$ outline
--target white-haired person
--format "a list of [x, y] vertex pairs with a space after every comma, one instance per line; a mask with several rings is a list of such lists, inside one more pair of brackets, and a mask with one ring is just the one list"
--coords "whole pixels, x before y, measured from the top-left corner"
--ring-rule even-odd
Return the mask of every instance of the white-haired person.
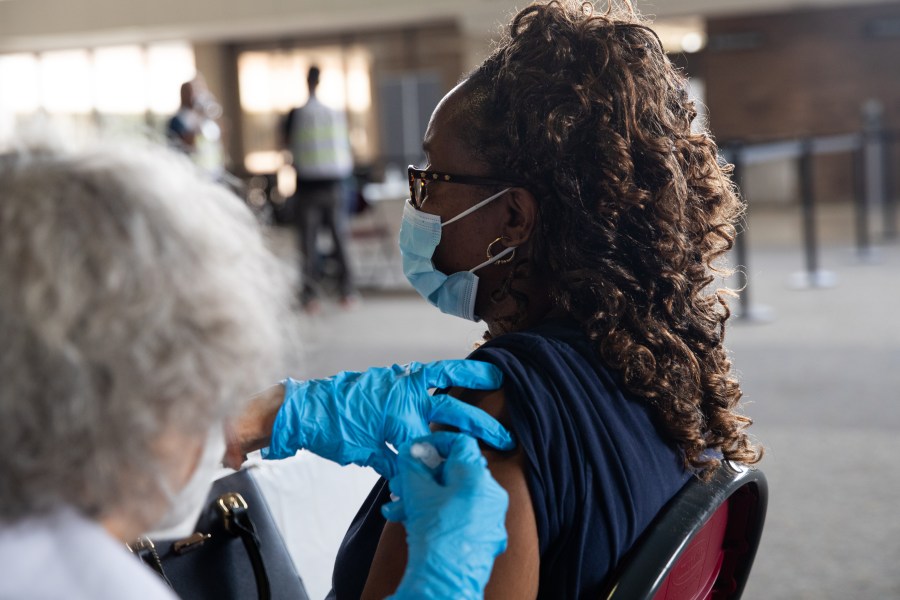
[[[283, 327], [288, 291], [249, 211], [238, 198], [202, 178], [187, 160], [159, 148], [107, 145], [72, 152], [44, 142], [0, 152], [0, 401], [0, 599], [175, 598], [162, 581], [127, 552], [123, 543], [146, 531], [166, 527], [204, 499], [214, 467], [223, 459], [230, 431], [233, 449], [269, 443], [267, 431], [251, 431], [258, 411], [284, 401], [292, 425], [278, 429], [294, 444], [342, 463], [368, 464], [390, 478], [399, 500], [385, 508], [386, 516], [406, 524], [410, 546], [417, 554], [396, 597], [480, 597], [495, 556], [505, 548], [506, 494], [491, 477], [474, 439], [461, 434], [436, 434], [425, 438], [448, 460], [433, 468], [412, 457], [414, 442], [435, 421], [454, 425], [500, 448], [512, 444], [507, 432], [484, 413], [445, 396], [428, 394], [428, 388], [461, 385], [488, 389], [499, 385], [499, 375], [489, 364], [458, 361], [377, 369], [304, 383], [289, 379], [247, 404], [244, 400], [274, 378], [288, 349]], [[284, 440], [272, 439], [274, 454]], [[389, 442], [400, 454], [384, 450]]]

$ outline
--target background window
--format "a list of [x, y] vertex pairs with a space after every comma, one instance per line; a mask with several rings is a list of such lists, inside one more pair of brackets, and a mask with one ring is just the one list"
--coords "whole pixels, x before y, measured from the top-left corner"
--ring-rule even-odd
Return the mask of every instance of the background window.
[[178, 109], [180, 85], [196, 76], [193, 48], [186, 42], [168, 42], [159, 44], [119, 46], [46, 52], [42, 53], [0, 55], [0, 139], [12, 136], [21, 128], [42, 121], [48, 121], [65, 136], [76, 141], [105, 132], [119, 132], [140, 136], [163, 137], [167, 119]]

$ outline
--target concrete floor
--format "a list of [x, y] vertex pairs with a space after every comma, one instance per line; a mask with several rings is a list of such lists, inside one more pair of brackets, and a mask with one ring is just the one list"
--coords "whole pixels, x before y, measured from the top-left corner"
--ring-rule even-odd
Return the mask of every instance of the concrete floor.
[[[749, 219], [749, 272], [752, 309], [764, 309], [774, 318], [765, 324], [735, 320], [725, 337], [745, 392], [746, 412], [756, 420], [752, 430], [768, 451], [761, 466], [770, 481], [770, 500], [766, 531], [744, 598], [751, 599], [871, 599], [900, 598], [900, 522], [896, 508], [900, 498], [900, 372], [900, 244], [878, 244], [875, 261], [860, 261], [853, 247], [852, 213], [845, 207], [829, 207], [818, 216], [823, 244], [819, 264], [838, 278], [834, 288], [797, 290], [788, 285], [792, 275], [803, 267], [797, 210], [788, 208], [754, 209]], [[328, 304], [323, 315], [305, 322], [306, 362], [296, 375], [321, 376], [341, 370], [417, 360], [463, 357], [482, 333], [481, 326], [442, 315], [397, 282], [395, 264], [389, 290], [365, 291], [363, 303], [356, 312], [344, 312]], [[358, 268], [372, 255], [368, 249], [354, 248]], [[280, 247], [286, 249], [293, 245], [282, 240]], [[342, 523], [352, 512], [336, 518]]]

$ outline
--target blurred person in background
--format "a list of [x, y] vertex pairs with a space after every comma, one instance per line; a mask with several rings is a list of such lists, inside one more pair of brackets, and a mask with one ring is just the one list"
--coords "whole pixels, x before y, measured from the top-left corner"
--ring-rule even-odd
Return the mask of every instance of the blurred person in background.
[[[112, 145], [71, 152], [45, 141], [0, 154], [0, 336], [5, 346], [0, 358], [0, 559], [0, 599], [72, 599], [175, 598], [159, 577], [127, 552], [123, 543], [145, 532], [193, 522], [201, 509], [215, 469], [226, 453], [226, 442], [246, 433], [243, 421], [258, 403], [244, 401], [283, 368], [292, 337], [285, 331], [288, 290], [248, 208], [239, 199], [204, 177], [184, 158], [160, 149]], [[418, 598], [433, 594], [479, 598], [495, 557], [505, 546], [506, 494], [490, 476], [474, 439], [458, 434], [421, 437], [431, 421], [454, 424], [500, 447], [511, 448], [510, 434], [484, 412], [447, 396], [430, 396], [427, 388], [460, 385], [490, 389], [500, 384], [499, 371], [483, 362], [453, 361], [380, 369], [305, 383], [287, 379], [289, 407], [300, 419], [291, 428], [307, 448], [335, 461], [373, 465], [390, 478], [398, 500], [386, 510], [389, 518], [408, 524], [410, 546], [420, 554], [395, 598]], [[444, 459], [421, 461], [423, 447]], [[400, 451], [386, 456], [386, 442]]]
[[311, 65], [307, 77], [309, 96], [306, 105], [290, 110], [283, 123], [281, 137], [284, 146], [290, 152], [296, 173], [295, 212], [299, 240], [301, 281], [300, 301], [306, 312], [315, 313], [320, 310], [320, 295], [325, 260], [318, 248], [319, 231], [327, 232], [332, 240], [332, 250], [327, 259], [334, 262], [341, 306], [351, 309], [359, 302], [347, 256], [349, 229], [346, 207], [347, 181], [352, 177], [353, 163], [345, 114], [323, 104], [317, 96], [321, 73], [319, 67]]
[[209, 90], [202, 75], [198, 74], [193, 80], [183, 83], [180, 89], [180, 105], [178, 110], [168, 121], [166, 134], [171, 146], [187, 155], [205, 172], [214, 180], [220, 180], [225, 177], [224, 158], [221, 129], [216, 121], [221, 117], [222, 109], [215, 97]]
[[[504, 374], [502, 389], [493, 392], [456, 390], [450, 392], [492, 413], [513, 432], [518, 446], [511, 453], [484, 449], [492, 474], [509, 491], [508, 550], [496, 560], [485, 596], [491, 598], [600, 598], [607, 576], [665, 504], [692, 477], [708, 479], [724, 459], [754, 464], [762, 454], [746, 431], [752, 420], [740, 413], [741, 390], [723, 344], [729, 292], [710, 285], [727, 271], [718, 262], [732, 246], [742, 206], [710, 135], [690, 131], [697, 110], [688, 97], [686, 79], [672, 66], [659, 40], [627, 2], [614, 2], [602, 13], [586, 2], [537, 2], [518, 13], [491, 55], [439, 103], [424, 134], [425, 168], [409, 167], [411, 198], [404, 211], [399, 241], [405, 273], [417, 292], [445, 313], [486, 323], [485, 343], [468, 357], [497, 365]], [[350, 527], [335, 563], [334, 598], [377, 598], [390, 594], [416, 556], [399, 524], [385, 522], [377, 508], [390, 500], [388, 481], [378, 482]]]

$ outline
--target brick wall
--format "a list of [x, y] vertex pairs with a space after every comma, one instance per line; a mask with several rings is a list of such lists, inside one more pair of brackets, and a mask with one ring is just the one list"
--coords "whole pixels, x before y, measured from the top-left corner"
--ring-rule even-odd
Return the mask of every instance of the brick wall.
[[[823, 10], [797, 10], [775, 14], [717, 18], [708, 21], [709, 44], [702, 54], [690, 60], [689, 72], [705, 79], [711, 127], [719, 140], [763, 140], [860, 131], [862, 124], [861, 108], [868, 99], [878, 100], [884, 109], [884, 121], [889, 128], [900, 129], [900, 2], [895, 3]], [[852, 196], [850, 158], [835, 155], [816, 159], [816, 183], [823, 199], [842, 200]], [[900, 155], [894, 159], [900, 172]]]

